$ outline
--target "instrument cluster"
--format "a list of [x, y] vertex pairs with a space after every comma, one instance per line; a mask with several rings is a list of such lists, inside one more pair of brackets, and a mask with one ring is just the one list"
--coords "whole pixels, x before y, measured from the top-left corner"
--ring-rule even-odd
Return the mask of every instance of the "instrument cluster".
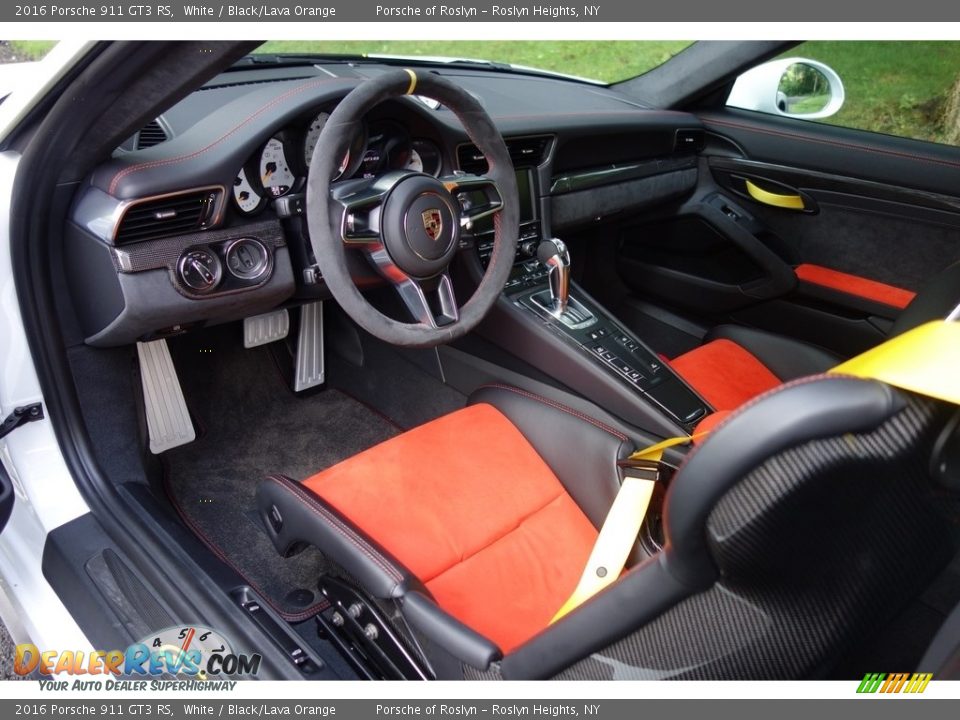
[[[234, 181], [232, 197], [235, 209], [245, 215], [256, 215], [271, 202], [292, 192], [300, 192], [305, 185], [310, 164], [322, 131], [330, 116], [329, 112], [321, 111], [302, 122], [283, 128], [266, 141], [241, 168]], [[391, 170], [407, 170], [438, 176], [443, 165], [440, 148], [430, 140], [411, 137], [404, 125], [392, 120], [377, 120], [369, 123], [360, 123], [350, 148], [342, 159], [335, 180], [376, 176]]]

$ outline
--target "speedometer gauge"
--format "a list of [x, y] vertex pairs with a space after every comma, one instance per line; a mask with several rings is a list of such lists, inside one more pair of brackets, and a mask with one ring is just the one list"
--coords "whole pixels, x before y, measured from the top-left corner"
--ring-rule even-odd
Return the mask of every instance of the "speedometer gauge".
[[239, 210], [246, 214], [253, 214], [262, 208], [266, 201], [260, 194], [256, 192], [248, 179], [245, 171], [242, 169], [234, 181], [233, 192], [234, 200]]
[[271, 138], [264, 147], [260, 159], [259, 168], [261, 184], [268, 195], [275, 198], [280, 197], [289, 192], [295, 181], [295, 177], [286, 159], [283, 143], [277, 138]]

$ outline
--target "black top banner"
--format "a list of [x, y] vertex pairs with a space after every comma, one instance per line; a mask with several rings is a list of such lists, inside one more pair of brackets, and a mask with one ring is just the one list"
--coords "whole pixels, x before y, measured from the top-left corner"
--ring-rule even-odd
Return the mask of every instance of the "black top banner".
[[685, 3], [639, 2], [635, 0], [591, 0], [583, 4], [572, 2], [525, 2], [521, 0], [505, 3], [463, 1], [440, 3], [418, 0], [287, 0], [219, 2], [211, 1], [166, 3], [94, 2], [87, 0], [38, 1], [0, 5], [0, 22], [303, 22], [567, 22], [742, 22], [765, 21], [807, 22], [812, 19], [835, 22], [940, 22], [960, 20], [960, 4], [931, 0], [916, 0], [908, 4], [886, 0], [870, 3], [868, 11], [864, 4], [850, 1], [839, 3], [834, 0], [806, 0], [802, 3], [771, 4], [765, 0], [728, 0], [722, 3], [700, 0], [689, 0]]

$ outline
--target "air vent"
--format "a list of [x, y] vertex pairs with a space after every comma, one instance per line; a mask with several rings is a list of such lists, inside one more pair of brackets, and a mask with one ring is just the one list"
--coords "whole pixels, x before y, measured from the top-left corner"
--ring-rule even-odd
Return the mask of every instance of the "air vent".
[[176, 235], [188, 234], [206, 229], [217, 221], [224, 191], [219, 188], [211, 188], [138, 201], [128, 207], [119, 224], [115, 237], [116, 244], [126, 244], [144, 240]]
[[135, 149], [142, 149], [149, 148], [164, 142], [169, 139], [168, 135], [161, 125], [156, 119], [146, 124], [138, 133], [135, 144]]
[[[506, 142], [514, 167], [533, 167], [538, 166], [544, 162], [551, 140], [550, 135], [512, 139], [508, 139]], [[486, 159], [476, 146], [472, 144], [458, 146], [458, 162], [460, 169], [465, 172], [482, 174], [488, 170]]]

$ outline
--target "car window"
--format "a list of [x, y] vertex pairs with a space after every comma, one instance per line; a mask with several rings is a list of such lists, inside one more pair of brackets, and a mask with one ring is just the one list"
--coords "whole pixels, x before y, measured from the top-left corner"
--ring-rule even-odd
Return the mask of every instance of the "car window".
[[528, 67], [610, 83], [627, 79], [642, 74], [667, 61], [674, 55], [690, 45], [691, 41], [275, 41], [266, 43], [258, 49], [257, 53], [294, 53], [356, 55], [384, 55], [473, 59]]
[[18, 63], [36, 61], [41, 60], [53, 47], [57, 43], [53, 41], [30, 40], [0, 40], [0, 64]]
[[792, 64], [776, 89], [778, 114], [789, 114], [804, 119], [863, 130], [940, 143], [960, 145], [960, 41], [808, 41], [792, 48], [780, 58], [805, 59], [821, 63], [836, 72], [842, 82], [844, 98], [840, 109], [824, 117], [815, 117], [816, 111], [824, 105], [826, 89], [823, 76], [807, 67]]

